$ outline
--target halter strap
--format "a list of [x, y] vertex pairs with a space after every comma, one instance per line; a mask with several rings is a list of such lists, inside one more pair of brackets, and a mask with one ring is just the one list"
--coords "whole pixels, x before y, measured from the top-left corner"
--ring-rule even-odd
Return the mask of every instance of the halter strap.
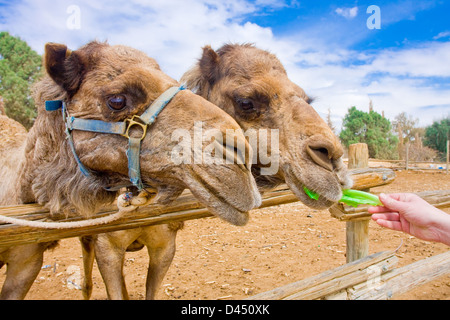
[[[158, 97], [147, 109], [141, 116], [134, 115], [133, 117], [122, 122], [107, 122], [99, 120], [83, 119], [70, 116], [66, 107], [66, 103], [61, 100], [45, 101], [45, 107], [47, 111], [55, 111], [61, 108], [64, 122], [66, 128], [65, 132], [71, 149], [79, 168], [83, 175], [88, 176], [92, 175], [91, 171], [83, 165], [76, 152], [71, 132], [77, 130], [121, 135], [127, 138], [129, 142], [127, 153], [128, 163], [128, 173], [131, 184], [135, 186], [140, 190], [144, 189], [140, 172], [140, 152], [141, 142], [146, 136], [148, 126], [154, 122], [159, 114], [178, 92], [186, 88], [182, 86], [180, 87], [171, 87]], [[142, 130], [142, 137], [133, 137], [129, 136], [130, 130], [133, 126], [139, 126]], [[106, 190], [113, 191], [125, 186], [110, 188], [105, 188]]]

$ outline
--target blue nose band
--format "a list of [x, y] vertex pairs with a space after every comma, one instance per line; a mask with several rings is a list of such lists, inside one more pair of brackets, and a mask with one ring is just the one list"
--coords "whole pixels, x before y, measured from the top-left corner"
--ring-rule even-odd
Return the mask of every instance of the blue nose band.
[[[45, 101], [45, 109], [48, 111], [55, 111], [61, 109], [66, 130], [65, 131], [71, 149], [79, 168], [83, 175], [87, 176], [91, 176], [92, 172], [84, 166], [76, 152], [72, 134], [72, 130], [77, 130], [120, 135], [128, 139], [128, 148], [127, 152], [128, 164], [128, 173], [131, 184], [126, 186], [134, 186], [141, 190], [145, 187], [142, 181], [140, 171], [140, 153], [141, 143], [147, 133], [147, 129], [156, 119], [159, 114], [178, 92], [185, 89], [182, 85], [181, 87], [171, 87], [162, 94], [139, 116], [135, 115], [131, 118], [125, 120], [121, 122], [107, 122], [99, 120], [94, 120], [77, 118], [70, 116], [64, 101], [60, 100]], [[140, 137], [130, 137], [130, 129], [139, 127], [142, 134]], [[125, 186], [111, 188], [104, 188], [110, 191], [113, 191]]]

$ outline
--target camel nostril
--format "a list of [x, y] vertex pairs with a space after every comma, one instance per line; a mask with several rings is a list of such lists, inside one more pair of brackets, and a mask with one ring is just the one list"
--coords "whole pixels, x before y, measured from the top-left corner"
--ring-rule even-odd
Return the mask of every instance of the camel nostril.
[[314, 147], [308, 146], [307, 145], [306, 150], [308, 154], [315, 163], [330, 171], [333, 171], [333, 165], [331, 160], [332, 156], [328, 149], [324, 147]]

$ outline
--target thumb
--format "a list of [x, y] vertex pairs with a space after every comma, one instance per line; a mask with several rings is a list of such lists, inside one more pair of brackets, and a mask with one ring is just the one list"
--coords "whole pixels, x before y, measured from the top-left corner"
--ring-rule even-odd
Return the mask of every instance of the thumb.
[[387, 208], [394, 211], [398, 211], [397, 212], [405, 210], [408, 204], [402, 201], [398, 201], [397, 199], [395, 199], [389, 195], [382, 193], [379, 196], [379, 198], [383, 205]]

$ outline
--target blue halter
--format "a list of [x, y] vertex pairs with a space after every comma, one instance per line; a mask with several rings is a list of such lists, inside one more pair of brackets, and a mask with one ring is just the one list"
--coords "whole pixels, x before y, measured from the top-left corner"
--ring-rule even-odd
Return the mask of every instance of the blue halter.
[[[178, 92], [186, 88], [183, 86], [179, 87], [171, 87], [158, 97], [147, 109], [141, 116], [134, 115], [133, 117], [122, 122], [106, 122], [99, 120], [95, 120], [76, 118], [69, 115], [65, 102], [61, 100], [45, 101], [45, 109], [48, 111], [55, 111], [62, 108], [63, 119], [66, 129], [66, 134], [70, 147], [81, 172], [86, 176], [92, 175], [91, 171], [83, 165], [76, 152], [71, 132], [77, 130], [121, 135], [127, 138], [129, 142], [127, 153], [128, 163], [128, 173], [131, 184], [140, 190], [144, 189], [140, 172], [140, 150], [141, 142], [146, 135], [148, 126], [154, 122], [159, 114]], [[133, 126], [137, 126], [141, 128], [143, 136], [136, 138], [129, 136], [130, 130]], [[124, 186], [104, 189], [111, 191], [117, 190]]]

